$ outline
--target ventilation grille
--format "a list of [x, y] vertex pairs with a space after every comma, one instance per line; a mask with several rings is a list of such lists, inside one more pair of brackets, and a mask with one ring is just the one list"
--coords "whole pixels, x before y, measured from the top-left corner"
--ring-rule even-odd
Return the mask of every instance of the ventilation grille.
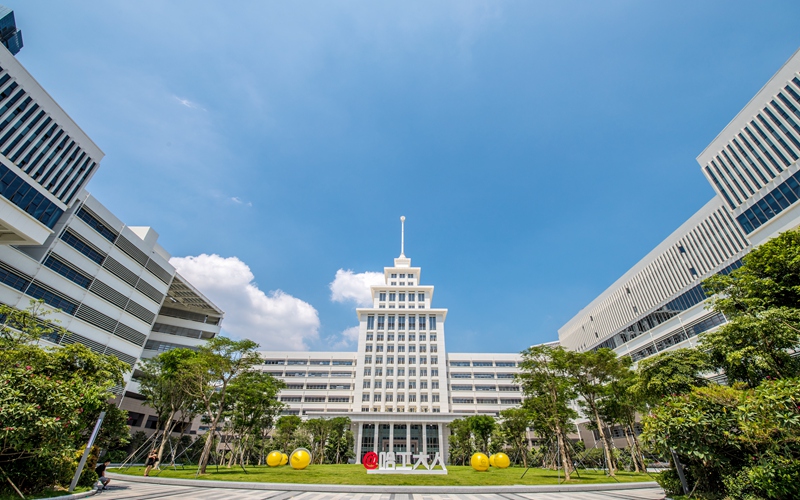
[[116, 330], [114, 334], [135, 344], [141, 346], [145, 343], [146, 335], [122, 323], [118, 323]]
[[136, 302], [132, 300], [130, 300], [125, 310], [140, 319], [148, 323], [148, 325], [152, 324], [155, 318], [155, 314], [147, 309]]
[[73, 243], [63, 237], [68, 235], [80, 241], [84, 245], [90, 249], [98, 253], [101, 257], [106, 257], [106, 252], [105, 252], [71, 229], [67, 228], [61, 240], [64, 240], [72, 246], [76, 248], [80, 252], [86, 254], [86, 253], [83, 249], [75, 247]]
[[167, 271], [159, 265], [153, 260], [149, 260], [145, 267], [149, 271], [160, 280], [166, 284], [169, 285], [172, 279], [172, 274]]
[[131, 242], [123, 236], [119, 236], [114, 244], [121, 250], [139, 263], [143, 266], [148, 262], [148, 256]]
[[138, 276], [121, 263], [109, 256], [102, 265], [105, 268], [113, 274], [132, 286], [137, 286]]
[[136, 289], [140, 291], [150, 299], [160, 305], [164, 298], [164, 295], [151, 285], [144, 280], [140, 280], [136, 285]]
[[28, 281], [32, 281], [34, 279], [30, 276], [23, 272], [0, 261], [0, 268], [9, 272]]
[[93, 351], [102, 354], [106, 348], [104, 345], [97, 342], [84, 337], [74, 333], [70, 332], [65, 335], [61, 336], [60, 342], [57, 342], [61, 345], [65, 345], [70, 344], [79, 343], [84, 345]]
[[108, 316], [90, 307], [85, 304], [81, 304], [77, 311], [76, 316], [77, 317], [110, 333], [114, 333], [114, 329], [117, 327], [117, 322]]
[[93, 293], [103, 299], [115, 305], [121, 309], [126, 309], [126, 305], [128, 304], [128, 298], [119, 292], [97, 279], [96, 278], [89, 289]]

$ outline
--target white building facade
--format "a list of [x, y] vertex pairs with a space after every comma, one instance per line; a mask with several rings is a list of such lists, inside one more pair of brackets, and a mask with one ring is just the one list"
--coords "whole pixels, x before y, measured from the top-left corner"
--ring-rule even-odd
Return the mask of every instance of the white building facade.
[[753, 248], [786, 231], [800, 227], [800, 96], [800, 51], [797, 51], [718, 135], [697, 159], [703, 173], [717, 194], [714, 198], [559, 330], [560, 343], [569, 349], [582, 350], [610, 347], [621, 355], [630, 355], [635, 362], [665, 350], [695, 345], [699, 334], [718, 327], [727, 321], [723, 315], [706, 309], [706, 297], [699, 283], [716, 273], [726, 273], [740, 266], [742, 257]]
[[352, 420], [357, 463], [367, 451], [389, 451], [433, 454], [439, 452], [446, 461], [448, 456], [449, 423], [458, 418], [476, 414], [498, 416], [501, 410], [519, 405], [522, 399], [521, 388], [514, 382], [520, 354], [466, 353], [462, 354], [447, 353], [445, 346], [445, 327], [448, 309], [433, 307], [434, 287], [421, 283], [421, 268], [413, 267], [401, 248], [401, 254], [384, 272], [384, 283], [371, 287], [372, 307], [357, 309], [359, 325], [357, 352], [262, 352], [263, 362], [261, 369], [285, 381], [286, 387], [280, 394], [280, 400], [288, 406], [284, 414], [298, 415], [304, 418], [347, 416]]

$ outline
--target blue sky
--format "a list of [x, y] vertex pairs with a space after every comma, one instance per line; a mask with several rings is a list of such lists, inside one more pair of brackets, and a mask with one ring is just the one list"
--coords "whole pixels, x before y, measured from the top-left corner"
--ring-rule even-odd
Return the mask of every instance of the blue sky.
[[[230, 305], [224, 325], [231, 334], [255, 337], [266, 348], [287, 348], [286, 337], [299, 339], [290, 348], [351, 349], [346, 331], [355, 324], [355, 300], [332, 301], [331, 285], [338, 271], [381, 271], [399, 252], [399, 215], [406, 215], [406, 253], [422, 271], [422, 283], [436, 285], [435, 306], [448, 307], [447, 350], [513, 352], [557, 337], [557, 329], [714, 195], [694, 159], [800, 45], [800, 2], [759, 3], [730, 1], [604, 2], [396, 2], [8, 1], [26, 41], [18, 59], [107, 154], [88, 189], [128, 225], [151, 225], [161, 234], [160, 243], [175, 257], [220, 256], [179, 261], [206, 268], [185, 270], [212, 299]], [[250, 321], [250, 303], [262, 309], [258, 320]], [[238, 278], [221, 287], [219, 273]]]

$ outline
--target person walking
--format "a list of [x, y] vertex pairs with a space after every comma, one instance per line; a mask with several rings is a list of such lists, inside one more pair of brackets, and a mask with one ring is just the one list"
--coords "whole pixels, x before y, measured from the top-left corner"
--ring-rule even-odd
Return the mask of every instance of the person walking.
[[146, 468], [144, 472], [144, 476], [147, 477], [149, 476], [149, 472], [154, 468], [157, 462], [158, 458], [158, 451], [154, 448], [150, 453], [147, 458], [146, 463]]
[[106, 468], [111, 464], [110, 460], [107, 460], [97, 466], [95, 470], [98, 476], [98, 480], [102, 483], [102, 490], [106, 490], [107, 486], [110, 482], [110, 478], [106, 477], [105, 474]]

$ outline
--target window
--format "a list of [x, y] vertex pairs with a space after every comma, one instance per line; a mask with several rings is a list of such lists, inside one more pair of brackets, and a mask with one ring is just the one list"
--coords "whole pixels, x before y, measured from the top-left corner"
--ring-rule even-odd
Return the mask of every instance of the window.
[[386, 360], [387, 364], [394, 364], [394, 356], [387, 356]]
[[366, 335], [366, 340], [368, 341], [372, 341], [374, 338], [373, 333], [372, 335], [371, 333]]
[[497, 404], [497, 399], [493, 398], [477, 398], [476, 402], [479, 404]]
[[408, 388], [411, 389], [416, 389], [416, 381], [413, 380], [409, 380], [408, 383]]
[[350, 384], [330, 384], [330, 389], [333, 390], [349, 390], [350, 388]]
[[416, 357], [412, 356], [409, 356], [408, 359], [408, 364], [416, 364]]
[[402, 292], [398, 294], [398, 301], [405, 301], [405, 298], [406, 294]]
[[431, 364], [438, 364], [438, 356], [431, 356]]
[[386, 382], [386, 388], [388, 389], [392, 389], [393, 387], [393, 381], [389, 380], [387, 381]]
[[437, 337], [436, 333], [432, 333], [430, 336], [430, 340], [431, 342], [435, 342], [437, 341]]
[[[415, 330], [415, 323], [416, 317], [414, 316], [409, 316], [408, 321], [408, 329], [411, 330]], [[423, 339], [421, 338], [421, 340], [425, 340]]]
[[397, 348], [398, 348], [398, 352], [405, 352], [405, 345], [398, 345]]
[[409, 376], [416, 376], [416, 368], [411, 367], [408, 371]]
[[416, 341], [416, 337], [415, 334], [411, 333], [413, 334], [409, 334], [409, 341], [412, 342]]
[[[439, 377], [438, 368], [432, 368], [431, 371], [431, 376], [435, 377]], [[436, 363], [434, 361], [435, 358], [432, 358], [431, 362], [432, 364]]]
[[348, 397], [328, 397], [328, 402], [331, 403], [348, 403], [350, 402], [350, 398]]
[[363, 383], [363, 389], [367, 389], [371, 388], [371, 381], [369, 380], [364, 380]]
[[390, 293], [389, 294], [389, 301], [391, 302], [396, 301], [396, 293], [392, 292]]
[[[409, 402], [416, 402], [416, 394], [409, 394]], [[413, 410], [414, 409], [410, 410], [413, 411]]]
[[327, 398], [323, 397], [311, 397], [307, 396], [304, 398], [304, 402], [325, 402]]
[[494, 374], [490, 373], [477, 373], [473, 376], [477, 379], [494, 379]]
[[407, 276], [405, 274], [401, 274], [398, 276], [402, 279], [403, 279]]
[[382, 301], [386, 301], [386, 293], [384, 292], [380, 292], [379, 295], [379, 300]]
[[380, 333], [378, 334], [377, 335], [377, 341], [383, 341], [384, 339], [384, 334]]
[[376, 346], [376, 352], [383, 352], [384, 350], [384, 345], [382, 344]]
[[365, 352], [372, 352], [373, 350], [373, 345], [370, 344], [365, 346]]
[[499, 386], [499, 390], [502, 392], [519, 392], [520, 390], [521, 389], [517, 386]]
[[515, 367], [517, 363], [513, 362], [505, 362], [499, 361], [494, 364], [498, 367]]
[[327, 366], [330, 365], [330, 361], [328, 360], [312, 360], [308, 363], [311, 365]]
[[495, 391], [497, 390], [496, 386], [492, 385], [476, 385], [475, 388], [476, 391]]
[[405, 340], [405, 335], [404, 333], [400, 333], [399, 335], [398, 333], [398, 341], [400, 342], [404, 342]]
[[[93, 249], [90, 245], [74, 234], [69, 229], [61, 235], [61, 239], [91, 260], [98, 264], [102, 264], [106, 256], [100, 252]], [[0, 166], [0, 170], [5, 167]]]
[[77, 270], [71, 266], [65, 263], [51, 254], [45, 261], [44, 265], [59, 274], [65, 277], [84, 288], [88, 288], [92, 281], [92, 279]]
[[422, 353], [426, 352], [427, 350], [426, 344], [425, 346], [424, 344], [419, 346], [419, 352]]
[[[381, 389], [382, 387], [382, 381], [380, 380], [376, 380], [375, 383], [374, 388], [377, 389]], [[378, 375], [376, 372], [376, 376]]]
[[367, 329], [369, 330], [373, 330], [374, 328], [374, 317], [373, 315], [369, 315], [367, 318]]
[[417, 295], [417, 300], [420, 301], [420, 302], [425, 300], [425, 293], [423, 292], [418, 292]]
[[383, 330], [384, 328], [385, 320], [385, 316], [378, 316], [378, 325], [377, 329], [379, 330]]
[[497, 376], [498, 379], [512, 379], [514, 378], [514, 374], [512, 373], [498, 373]]
[[424, 402], [422, 403], [428, 402], [428, 395], [426, 394], [421, 394], [420, 398], [420, 402]]
[[397, 397], [397, 402], [404, 402], [405, 400], [405, 395], [403, 394], [398, 394]]
[[437, 380], [435, 380], [431, 382], [431, 388], [434, 389], [439, 389], [439, 381]]
[[473, 389], [472, 385], [451, 385], [451, 390], [454, 391], [472, 391]]
[[451, 373], [451, 377], [455, 379], [468, 379], [472, 377], [472, 373]]
[[501, 398], [500, 401], [501, 404], [514, 405], [521, 404], [521, 399], [516, 398], [510, 399], [512, 398]]
[[427, 368], [421, 368], [420, 371], [420, 376], [422, 377], [426, 377], [427, 375]]
[[405, 357], [403, 356], [398, 356], [397, 359], [397, 363], [400, 364], [405, 364]]
[[434, 316], [430, 316], [429, 319], [429, 330], [436, 330], [436, 317]]
[[393, 376], [394, 374], [394, 368], [390, 367], [386, 369], [386, 375], [389, 376]]
[[399, 316], [398, 319], [398, 330], [404, 330], [405, 328], [405, 321], [406, 317], [404, 316]]
[[98, 219], [87, 211], [82, 205], [76, 215], [94, 229], [102, 236], [109, 241], [113, 243], [117, 239], [117, 234]]
[[403, 368], [398, 368], [398, 376], [405, 376], [405, 369]]
[[371, 355], [367, 355], [366, 357], [365, 355], [365, 363], [367, 364], [371, 364], [372, 362], [372, 357]]
[[[386, 394], [385, 402], [392, 402], [393, 400], [393, 394]], [[387, 409], [388, 412], [391, 409]]]
[[371, 376], [371, 368], [369, 367], [365, 367], [364, 370], [364, 376]]
[[362, 395], [362, 402], [369, 402], [370, 399], [370, 395], [367, 393], [363, 394]]
[[382, 364], [383, 362], [383, 356], [379, 355], [377, 357], [376, 355], [375, 362], [377, 364]]
[[420, 382], [420, 389], [426, 389], [428, 388], [428, 384], [427, 381], [423, 380], [421, 381]]
[[416, 352], [416, 346], [414, 345], [409, 345], [408, 348], [408, 352]]
[[397, 274], [391, 274], [391, 276], [389, 276], [393, 279], [396, 279], [397, 278]]
[[399, 380], [398, 383], [398, 389], [404, 389], [405, 387], [405, 381], [401, 380]]
[[388, 345], [387, 348], [387, 352], [394, 352], [395, 345]]
[[283, 365], [285, 364], [283, 360], [271, 360], [267, 359], [269, 360], [264, 360], [264, 364], [267, 365]]
[[426, 328], [426, 317], [424, 316], [420, 316], [419, 319], [419, 329], [421, 330], [425, 330]]
[[415, 301], [415, 294], [412, 292], [408, 294], [408, 301], [411, 302]]
[[420, 359], [420, 364], [427, 364], [427, 357], [425, 356], [421, 356]]
[[490, 361], [474, 361], [473, 364], [474, 367], [492, 367], [493, 363]]
[[390, 330], [394, 330], [395, 328], [395, 316], [389, 316], [388, 319], [388, 329]]
[[305, 389], [314, 390], [327, 390], [328, 388], [327, 384], [308, 384]]
[[387, 335], [387, 340], [390, 342], [394, 341], [395, 337], [396, 336], [392, 333], [388, 334]]
[[468, 367], [470, 366], [470, 362], [468, 361], [451, 361], [449, 366], [458, 367]]
[[430, 351], [431, 353], [435, 353], [438, 352], [438, 346], [436, 344], [432, 344], [430, 347]]
[[297, 402], [297, 403], [301, 402], [301, 397], [297, 396], [283, 396], [279, 399], [283, 402]]
[[440, 402], [440, 395], [438, 394], [433, 394], [432, 397], [432, 402]]

